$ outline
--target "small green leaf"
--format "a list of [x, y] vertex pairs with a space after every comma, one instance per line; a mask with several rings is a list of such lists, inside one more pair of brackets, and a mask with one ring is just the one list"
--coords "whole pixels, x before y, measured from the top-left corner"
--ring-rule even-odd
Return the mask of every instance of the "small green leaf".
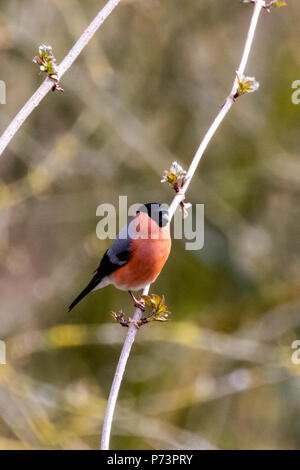
[[143, 295], [140, 297], [144, 300], [145, 304], [146, 305], [150, 307], [152, 306], [152, 300], [150, 296], [148, 295]]
[[274, 7], [280, 7], [287, 6], [287, 3], [285, 1], [281, 1], [277, 0], [278, 1], [271, 2], [273, 3], [269, 6]]
[[[272, 0], [268, 1], [266, 0], [264, 5], [262, 6], [268, 11], [270, 11], [270, 8], [273, 8], [287, 6], [287, 2], [283, 0]], [[244, 4], [245, 3], [256, 3], [256, 0], [242, 0]]]
[[170, 169], [164, 171], [164, 175], [161, 181], [163, 183], [167, 182], [168, 184], [176, 190], [179, 188], [179, 183], [183, 182], [186, 175], [186, 171], [183, 170], [182, 166], [175, 161], [171, 163], [171, 165]]
[[158, 309], [159, 305], [160, 305], [161, 299], [158, 295], [154, 294], [152, 294], [152, 297], [155, 309]]
[[165, 304], [165, 298], [164, 296], [160, 297], [159, 295], [155, 294], [151, 294], [150, 296], [148, 295], [142, 295], [142, 299], [145, 301], [145, 305], [151, 307], [151, 312], [144, 318], [146, 322], [155, 321], [167, 321], [170, 313], [167, 309], [167, 307]]
[[246, 93], [251, 93], [255, 91], [259, 88], [259, 82], [254, 78], [256, 77], [251, 77], [245, 76], [243, 73], [240, 77], [238, 73], [237, 72], [237, 76], [238, 88], [236, 94], [234, 97], [236, 98]]
[[39, 55], [33, 58], [33, 62], [38, 64], [40, 66], [40, 70], [47, 73], [51, 75], [56, 74], [57, 71], [56, 60], [52, 50], [52, 46], [43, 45], [39, 46]]
[[42, 45], [39, 48], [39, 55], [33, 58], [33, 62], [39, 65], [41, 71], [47, 73], [49, 77], [54, 83], [52, 90], [53, 91], [57, 90], [63, 92], [64, 90], [58, 84], [59, 79], [58, 78], [58, 71], [55, 57], [52, 50], [52, 46]]

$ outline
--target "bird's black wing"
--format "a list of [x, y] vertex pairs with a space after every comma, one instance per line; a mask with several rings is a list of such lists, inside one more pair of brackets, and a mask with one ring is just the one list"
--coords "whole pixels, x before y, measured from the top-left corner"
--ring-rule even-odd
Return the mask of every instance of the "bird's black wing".
[[75, 299], [69, 307], [70, 312], [76, 304], [81, 300], [90, 292], [97, 287], [103, 278], [111, 274], [118, 269], [128, 263], [130, 256], [130, 238], [127, 236], [128, 232], [128, 225], [122, 229], [116, 239], [111, 246], [105, 253], [98, 267], [95, 271], [95, 274], [87, 286], [83, 290]]

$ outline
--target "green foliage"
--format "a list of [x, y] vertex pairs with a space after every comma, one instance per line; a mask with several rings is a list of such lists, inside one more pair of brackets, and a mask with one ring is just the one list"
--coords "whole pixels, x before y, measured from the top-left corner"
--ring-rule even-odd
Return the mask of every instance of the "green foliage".
[[164, 175], [161, 181], [161, 183], [167, 183], [177, 192], [184, 181], [186, 175], [186, 171], [184, 170], [183, 169], [181, 165], [175, 161], [173, 161], [169, 170], [164, 170]]
[[[180, 193], [186, 180], [186, 176], [187, 172], [183, 170], [182, 166], [175, 161], [173, 161], [169, 170], [164, 170], [164, 175], [160, 183], [168, 183], [170, 187], [174, 189], [176, 193]], [[186, 203], [183, 199], [180, 203], [182, 210], [183, 219], [188, 216], [188, 210], [191, 206], [191, 203]]]
[[58, 85], [58, 71], [55, 57], [53, 53], [51, 45], [43, 45], [39, 47], [39, 55], [34, 57], [32, 61], [40, 66], [40, 71], [47, 73], [49, 78], [54, 82], [53, 86], [52, 91], [56, 90], [62, 92], [65, 90]]
[[271, 6], [274, 7], [280, 7], [287, 6], [287, 3], [285, 1], [275, 0], [274, 3], [273, 1]]
[[[274, 0], [268, 1], [266, 0], [265, 3], [264, 8], [270, 11], [270, 8], [273, 8], [287, 6], [287, 2], [283, 0]], [[243, 0], [243, 3], [256, 3], [256, 0]]]
[[140, 320], [136, 322], [130, 317], [126, 318], [124, 313], [121, 309], [118, 314], [113, 311], [112, 310], [111, 314], [114, 320], [124, 327], [129, 327], [131, 323], [134, 323], [137, 328], [141, 327], [143, 325], [152, 321], [157, 321], [164, 322], [168, 321], [168, 317], [171, 312], [167, 308], [165, 304], [165, 297], [163, 296], [161, 297], [156, 294], [152, 294], [150, 295], [142, 295], [141, 299], [144, 303], [146, 307], [150, 307], [150, 312], [142, 316]]
[[33, 62], [39, 65], [41, 71], [51, 75], [56, 74], [57, 72], [56, 60], [52, 50], [52, 47], [49, 45], [41, 45], [39, 48], [39, 55], [33, 58]]
[[238, 88], [235, 97], [236, 98], [246, 93], [251, 93], [256, 91], [259, 87], [259, 82], [254, 78], [256, 77], [250, 77], [243, 75], [239, 76], [237, 72], [237, 76]]
[[149, 295], [142, 295], [142, 299], [144, 300], [146, 306], [147, 306], [151, 308], [151, 312], [146, 316], [147, 322], [152, 321], [154, 320], [163, 322], [168, 321], [168, 317], [171, 313], [165, 304], [165, 298], [164, 296], [160, 297], [160, 296], [156, 294], [153, 294]]

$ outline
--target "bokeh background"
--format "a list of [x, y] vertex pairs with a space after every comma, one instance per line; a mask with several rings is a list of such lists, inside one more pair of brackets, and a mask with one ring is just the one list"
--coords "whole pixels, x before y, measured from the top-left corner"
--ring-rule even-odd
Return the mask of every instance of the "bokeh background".
[[[0, 365], [0, 449], [98, 449], [106, 402], [126, 330], [112, 322], [110, 310], [133, 313], [129, 296], [110, 287], [86, 297], [69, 315], [66, 308], [84, 286], [110, 242], [96, 238], [96, 207], [103, 202], [117, 205], [119, 195], [127, 195], [129, 203], [152, 201], [170, 202], [174, 194], [159, 180], [174, 159], [187, 168], [203, 135], [229, 92], [241, 55], [253, 7], [235, 0], [123, 0], [61, 81], [66, 93], [50, 93], [17, 134], [0, 160], [0, 338], [7, 343], [7, 365]], [[247, 71], [261, 82], [259, 91], [238, 100], [211, 143], [190, 186], [187, 201], [205, 204], [205, 247], [199, 251], [184, 251], [184, 241], [175, 241], [169, 261], [151, 291], [165, 296], [173, 319], [168, 323], [153, 322], [141, 329], [131, 355], [118, 402], [111, 441], [113, 449], [295, 449], [300, 447], [300, 365], [293, 364], [291, 343], [300, 338], [300, 198], [299, 127], [300, 107], [291, 103], [291, 83], [300, 77], [299, 31], [300, 1], [288, 0], [288, 6], [262, 14]], [[51, 44], [59, 63], [103, 4], [105, 0], [1, 0], [0, 11], [1, 78], [7, 84], [7, 104], [0, 107], [1, 131], [44, 79], [32, 59], [41, 43]]]

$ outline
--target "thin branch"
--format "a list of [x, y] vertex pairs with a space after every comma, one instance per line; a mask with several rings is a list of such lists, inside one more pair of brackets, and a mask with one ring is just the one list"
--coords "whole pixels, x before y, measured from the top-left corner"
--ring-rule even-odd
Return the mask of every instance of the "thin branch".
[[[142, 312], [138, 307], [134, 314], [133, 321], [129, 327], [127, 336], [124, 343], [114, 377], [107, 405], [103, 426], [101, 445], [101, 449], [105, 450], [109, 449], [110, 436], [113, 418], [114, 413], [119, 392], [122, 380], [125, 370], [128, 358], [130, 354], [131, 350], [137, 331], [137, 329], [134, 323], [141, 319]], [[143, 291], [143, 295], [147, 295], [149, 291], [150, 285], [148, 285]]]
[[[127, 362], [138, 329], [133, 322], [130, 327], [121, 352], [110, 393], [103, 425], [101, 444], [101, 449], [105, 450], [109, 449], [109, 443], [113, 417], [120, 387], [125, 370]], [[234, 102], [234, 97], [238, 89], [238, 81], [236, 76], [230, 95], [227, 98], [225, 103], [205, 135], [194, 157], [187, 173], [185, 183], [180, 193], [177, 193], [172, 202], [169, 209], [170, 220], [171, 219], [180, 203], [184, 199], [184, 195], [189, 185], [203, 154], [212, 138], [226, 115], [231, 108]], [[243, 76], [254, 38], [259, 16], [265, 4], [265, 0], [257, 0], [255, 4], [240, 65], [237, 72], [238, 76]], [[142, 318], [142, 312], [138, 307], [135, 311], [133, 320], [136, 322]], [[144, 288], [143, 294], [147, 295], [151, 286], [149, 285]]]
[[[103, 8], [99, 12], [66, 56], [58, 67], [58, 79], [60, 79], [71, 66], [99, 28], [112, 12], [121, 0], [109, 0]], [[19, 112], [11, 122], [0, 138], [0, 157], [11, 140], [25, 121], [52, 88], [54, 83], [48, 76], [41, 85]]]

